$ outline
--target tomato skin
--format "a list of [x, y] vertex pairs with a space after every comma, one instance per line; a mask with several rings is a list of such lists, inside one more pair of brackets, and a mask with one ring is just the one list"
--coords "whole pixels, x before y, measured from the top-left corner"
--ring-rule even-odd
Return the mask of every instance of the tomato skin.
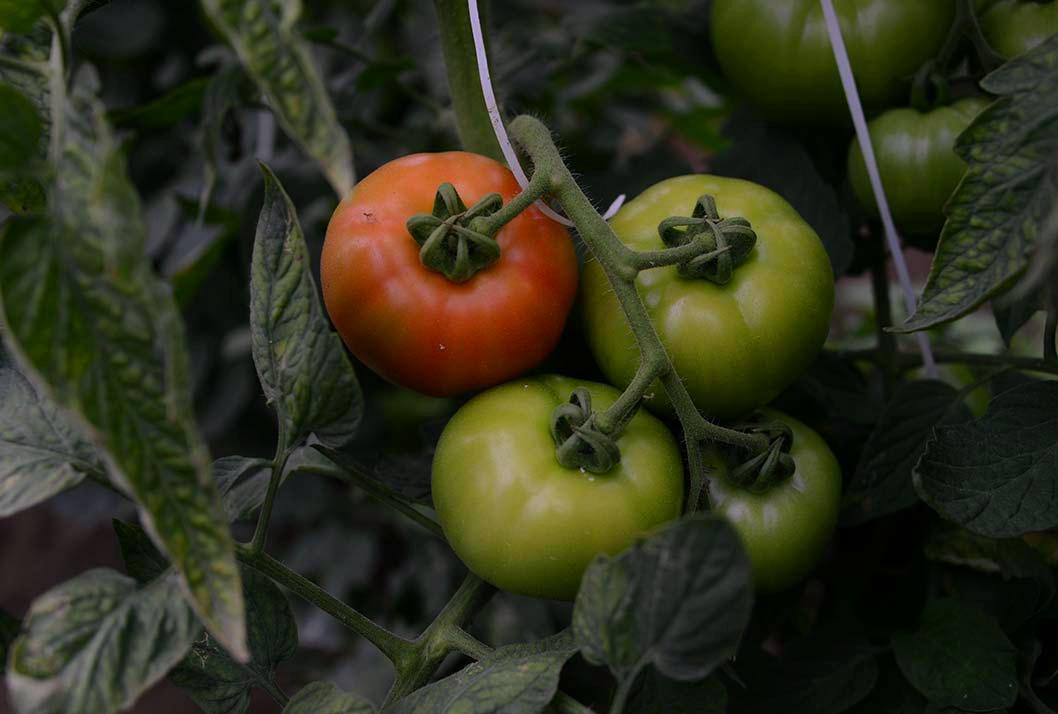
[[551, 352], [561, 333], [577, 289], [577, 259], [567, 230], [532, 206], [503, 227], [495, 237], [501, 248], [501, 258], [465, 283], [457, 284], [420, 264], [419, 247], [404, 226], [408, 218], [417, 213], [431, 213], [438, 185], [450, 181], [468, 207], [490, 192], [500, 193], [505, 203], [522, 190], [508, 169], [492, 159], [465, 152], [408, 155], [388, 163], [363, 179], [337, 207], [328, 226], [321, 262], [321, 281], [328, 314], [350, 351], [370, 368], [392, 382], [435, 396], [448, 396], [499, 383], [536, 366]]
[[[820, 239], [785, 200], [765, 187], [743, 180], [704, 175], [692, 175], [662, 180], [625, 205], [610, 223], [617, 237], [636, 251], [664, 248], [656, 228], [667, 216], [689, 216], [702, 193], [714, 196], [721, 216], [742, 216], [750, 221], [758, 240], [747, 261], [735, 268], [732, 280], [726, 286], [679, 277], [676, 266], [641, 271], [635, 282], [656, 330], [696, 405], [710, 418], [734, 418], [771, 401], [811, 363], [827, 337], [834, 298], [834, 282], [830, 261]], [[628, 385], [637, 369], [640, 355], [616, 297], [597, 261], [587, 262], [582, 279], [581, 299], [587, 338], [601, 370], [615, 385]], [[654, 386], [645, 402], [650, 408], [667, 414], [672, 408], [660, 386]]]
[[1058, 32], [1058, 2], [1030, 2], [1010, 0], [997, 0], [990, 4], [980, 17], [981, 29], [990, 46], [1007, 59], [1023, 54], [1037, 46]]
[[[954, 150], [955, 140], [989, 102], [984, 98], [970, 97], [928, 112], [921, 112], [912, 108], [893, 109], [872, 120], [868, 125], [883, 184], [896, 225], [905, 233], [916, 235], [938, 234], [945, 220], [943, 209], [965, 172], [967, 166]], [[848, 153], [848, 175], [855, 194], [863, 207], [877, 219], [878, 213], [859, 143], [853, 140]]]
[[[818, 0], [713, 0], [710, 25], [714, 51], [727, 77], [737, 90], [772, 119], [786, 123], [849, 126], [851, 120]], [[870, 113], [906, 99], [910, 76], [940, 49], [955, 16], [953, 0], [837, 0], [834, 4], [865, 109]]]
[[597, 553], [620, 553], [639, 535], [680, 516], [683, 498], [683, 468], [678, 444], [663, 424], [648, 413], [638, 412], [618, 438], [621, 460], [611, 471], [599, 475], [562, 467], [557, 461], [549, 426], [553, 410], [580, 385], [589, 388], [594, 410], [606, 409], [620, 394], [611, 386], [549, 375], [513, 382], [493, 388], [474, 397], [455, 414], [443, 432], [435, 454], [432, 476], [433, 499], [444, 533], [456, 553], [472, 572], [503, 590], [532, 596], [570, 600], [575, 596], [583, 572]]
[[727, 480], [728, 463], [715, 449], [706, 454], [706, 463], [713, 468], [707, 475], [707, 491], [712, 510], [722, 514], [733, 524], [741, 536], [752, 564], [755, 584], [759, 590], [772, 592], [784, 589], [803, 579], [815, 565], [831, 538], [837, 523], [841, 497], [841, 476], [839, 464], [825, 441], [812, 429], [798, 420], [772, 409], [761, 409], [767, 417], [784, 422], [793, 431], [793, 445], [790, 453], [796, 464], [795, 474], [763, 493], [755, 493], [734, 485]]

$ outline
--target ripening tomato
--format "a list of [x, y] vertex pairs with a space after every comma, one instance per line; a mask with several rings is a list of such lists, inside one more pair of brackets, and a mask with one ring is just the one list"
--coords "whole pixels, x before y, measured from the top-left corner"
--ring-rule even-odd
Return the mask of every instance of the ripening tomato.
[[388, 380], [430, 395], [447, 396], [496, 384], [536, 366], [551, 352], [561, 333], [577, 289], [577, 259], [567, 230], [532, 206], [497, 232], [500, 258], [465, 282], [457, 283], [421, 264], [419, 247], [405, 225], [413, 215], [431, 212], [439, 185], [451, 182], [467, 207], [494, 191], [506, 203], [521, 190], [509, 169], [491, 159], [467, 152], [408, 155], [386, 164], [362, 180], [338, 206], [328, 226], [321, 264], [321, 279], [326, 308], [342, 339], [357, 358]]

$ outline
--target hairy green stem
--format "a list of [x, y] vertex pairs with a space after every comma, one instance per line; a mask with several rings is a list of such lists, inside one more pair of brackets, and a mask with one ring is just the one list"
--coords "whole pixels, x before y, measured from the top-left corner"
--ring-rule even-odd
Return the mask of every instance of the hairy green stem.
[[447, 656], [453, 649], [453, 636], [465, 645], [468, 640], [452, 633], [465, 625], [495, 593], [495, 589], [473, 574], [468, 574], [457, 591], [430, 625], [410, 646], [410, 650], [404, 652], [399, 660], [394, 661], [398, 675], [383, 705], [384, 708], [427, 684]]
[[641, 667], [637, 667], [627, 676], [618, 680], [618, 685], [608, 714], [623, 714], [629, 696], [640, 671]]
[[460, 139], [464, 149], [487, 156], [502, 162], [503, 157], [489, 118], [479, 78], [468, 7], [466, 0], [434, 0], [451, 98]]
[[[648, 370], [656, 370], [683, 426], [691, 472], [688, 507], [696, 508], [704, 482], [700, 442], [706, 440], [723, 442], [758, 452], [767, 448], [768, 442], [765, 437], [725, 428], [705, 420], [695, 406], [683, 383], [675, 372], [635, 285], [635, 277], [639, 270], [635, 253], [616, 237], [609, 225], [595, 209], [565, 166], [546, 126], [533, 117], [520, 116], [510, 124], [509, 129], [514, 139], [526, 150], [533, 162], [534, 174], [544, 174], [548, 178], [550, 194], [555, 197], [577, 227], [579, 234], [603, 269], [627, 319]], [[623, 405], [639, 402], [652, 382], [644, 381], [648, 372], [640, 371], [621, 399]], [[612, 424], [616, 415], [605, 417]]]
[[[68, 76], [72, 68], [69, 35], [67, 31], [67, 26], [60, 14], [54, 7], [49, 5], [47, 16], [49, 22], [55, 35], [58, 40], [61, 56], [64, 78]], [[70, 19], [71, 27], [74, 19]]]
[[547, 176], [534, 174], [525, 188], [493, 214], [474, 220], [472, 228], [486, 235], [493, 236], [504, 226], [544, 195], [548, 187]]
[[657, 250], [634, 252], [630, 257], [630, 262], [637, 272], [659, 267], [677, 265], [697, 256], [702, 252], [701, 246], [694, 240], [681, 246]]
[[[1022, 370], [1053, 374], [1058, 374], [1058, 363], [1048, 361], [1044, 359], [1005, 354], [996, 355], [953, 351], [941, 351], [933, 353], [937, 363], [956, 363], [989, 366], [1007, 366]], [[864, 349], [860, 350], [839, 350], [832, 352], [840, 357], [867, 360], [880, 365], [882, 357], [877, 349]], [[922, 366], [922, 358], [918, 353], [896, 352], [894, 359], [900, 371], [905, 371]]]
[[285, 694], [271, 678], [259, 675], [248, 667], [243, 667], [261, 688], [281, 707], [285, 707], [289, 703], [289, 699]]
[[562, 691], [558, 691], [555, 697], [552, 701], [551, 706], [557, 714], [594, 714], [593, 710], [582, 704], [572, 697]]
[[413, 521], [441, 540], [446, 540], [439, 524], [431, 518], [417, 509], [393, 490], [367, 475], [357, 470], [319, 464], [305, 464], [297, 467], [296, 472], [314, 473], [349, 482], [361, 488], [365, 493]]
[[649, 358], [644, 356], [641, 361], [636, 373], [628, 386], [610, 408], [596, 415], [596, 425], [603, 433], [611, 434], [627, 423], [638, 407], [647, 390], [654, 382], [665, 374], [671, 367], [666, 360]]
[[322, 588], [266, 553], [253, 553], [245, 546], [237, 545], [236, 554], [240, 561], [298, 595], [333, 617], [347, 627], [369, 641], [396, 665], [405, 660], [415, 645], [383, 628], [353, 608], [339, 600]]
[[[272, 462], [272, 469], [266, 494], [260, 510], [252, 539], [248, 547], [251, 553], [257, 554], [263, 551], [266, 540], [275, 498], [281, 483], [286, 464], [291, 453], [291, 449], [280, 446]], [[279, 442], [281, 446], [284, 442], [281, 426]]]
[[453, 627], [448, 629], [445, 640], [450, 649], [457, 651], [474, 660], [479, 660], [483, 658], [493, 651], [491, 647], [481, 642], [460, 627]]

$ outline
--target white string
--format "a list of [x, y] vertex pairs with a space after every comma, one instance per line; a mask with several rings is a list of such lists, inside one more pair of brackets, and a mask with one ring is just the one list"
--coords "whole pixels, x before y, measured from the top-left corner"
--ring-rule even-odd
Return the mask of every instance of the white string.
[[[853, 122], [883, 226], [886, 240], [903, 294], [907, 315], [914, 314], [916, 307], [915, 292], [881, 179], [862, 104], [859, 97], [846, 47], [841, 32], [840, 25], [831, 0], [820, 0], [830, 41]], [[938, 374], [928, 335], [922, 331], [915, 333], [927, 377], [936, 379]]]
[[[491, 81], [478, 8], [477, 0], [468, 0], [468, 6], [472, 33], [474, 42], [479, 78], [485, 101], [487, 111], [502, 153], [516, 179], [523, 190], [528, 186], [529, 180], [519, 162], [515, 151], [508, 136], [500, 114]], [[557, 213], [539, 199], [536, 204], [539, 209], [551, 218], [569, 227], [574, 227], [573, 222]], [[625, 199], [625, 194], [620, 194], [603, 215], [603, 219], [609, 219], [619, 210]]]

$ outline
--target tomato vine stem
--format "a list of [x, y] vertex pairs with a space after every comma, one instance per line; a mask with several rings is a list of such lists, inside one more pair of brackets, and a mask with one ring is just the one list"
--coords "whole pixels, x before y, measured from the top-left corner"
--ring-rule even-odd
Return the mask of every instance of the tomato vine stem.
[[438, 25], [454, 113], [461, 142], [466, 150], [481, 154], [502, 162], [503, 156], [490, 121], [476, 67], [473, 60], [475, 53], [468, 6], [465, 0], [435, 0], [434, 5], [439, 20]]
[[395, 664], [405, 659], [415, 644], [386, 630], [358, 611], [336, 598], [319, 586], [264, 552], [253, 553], [246, 545], [236, 545], [236, 555], [240, 561], [328, 613], [338, 621], [370, 642]]
[[[767, 438], [726, 428], [708, 421], [697, 410], [684, 384], [674, 370], [635, 285], [635, 276], [640, 270], [634, 252], [621, 242], [581, 189], [565, 165], [547, 127], [537, 119], [524, 115], [513, 120], [509, 126], [512, 137], [528, 154], [534, 165], [534, 175], [543, 174], [548, 180], [548, 193], [558, 201], [569, 218], [573, 220], [581, 237], [603, 269], [620, 303], [634, 335], [641, 354], [641, 368], [618, 402], [621, 410], [635, 410], [655, 379], [660, 379], [683, 427], [690, 470], [688, 510], [697, 509], [704, 483], [704, 469], [701, 450], [703, 441], [719, 441], [759, 453], [769, 446]], [[628, 418], [625, 414], [611, 413], [602, 415], [603, 423], [611, 426]]]
[[460, 587], [425, 631], [400, 652], [400, 657], [393, 661], [398, 671], [398, 675], [383, 704], [383, 708], [427, 684], [449, 653], [457, 648], [452, 639], [459, 639], [461, 644], [466, 644], [466, 638], [459, 638], [455, 630], [460, 630], [471, 618], [496, 592], [495, 588], [469, 572]]
[[291, 452], [289, 447], [284, 446], [283, 429], [281, 424], [278, 443], [279, 447], [276, 455], [272, 462], [272, 467], [267, 491], [259, 513], [254, 533], [248, 547], [250, 552], [255, 554], [263, 552], [275, 498], [282, 480], [283, 473]]

